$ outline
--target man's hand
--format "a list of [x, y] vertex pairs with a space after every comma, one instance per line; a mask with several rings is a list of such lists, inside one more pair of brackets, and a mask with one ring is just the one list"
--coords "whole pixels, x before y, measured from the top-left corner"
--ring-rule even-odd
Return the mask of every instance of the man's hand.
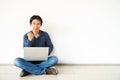
[[28, 36], [28, 40], [31, 41], [33, 41], [31, 40], [35, 37], [34, 36], [32, 32], [30, 32], [26, 35]]

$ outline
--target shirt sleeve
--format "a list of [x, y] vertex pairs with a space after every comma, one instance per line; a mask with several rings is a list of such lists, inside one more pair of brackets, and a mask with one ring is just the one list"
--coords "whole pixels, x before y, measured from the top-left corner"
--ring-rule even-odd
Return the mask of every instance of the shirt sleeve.
[[49, 56], [50, 54], [51, 53], [53, 49], [53, 45], [49, 36], [47, 32], [46, 33], [45, 35], [46, 39], [46, 47], [49, 47]]
[[32, 41], [29, 41], [26, 33], [23, 38], [23, 47], [32, 47], [32, 46], [34, 42], [34, 38], [33, 37]]

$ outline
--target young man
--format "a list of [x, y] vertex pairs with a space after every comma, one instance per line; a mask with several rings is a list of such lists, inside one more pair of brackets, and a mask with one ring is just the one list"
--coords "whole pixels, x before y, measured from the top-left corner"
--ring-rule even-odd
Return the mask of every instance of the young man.
[[[25, 34], [24, 37], [23, 46], [26, 47], [49, 47], [49, 54], [50, 55], [50, 53], [51, 53], [53, 49], [53, 45], [49, 36], [47, 32], [40, 30], [41, 27], [43, 22], [41, 17], [38, 15], [33, 15], [30, 19], [30, 25], [32, 30]], [[27, 75], [30, 74], [38, 75], [47, 74], [55, 74], [56, 76], [57, 72], [56, 69], [51, 66], [53, 66], [57, 64], [58, 60], [59, 59], [55, 56], [50, 56], [48, 57], [48, 60], [44, 61], [26, 61], [25, 59], [21, 58], [16, 58], [14, 61], [14, 65], [24, 70], [21, 71], [21, 72], [20, 76], [22, 77]]]

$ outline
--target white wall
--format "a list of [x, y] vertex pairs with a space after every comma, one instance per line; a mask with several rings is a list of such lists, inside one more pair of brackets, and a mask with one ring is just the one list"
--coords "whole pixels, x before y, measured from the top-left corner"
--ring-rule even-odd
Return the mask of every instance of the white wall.
[[0, 3], [0, 55], [1, 53], [0, 60], [0, 64], [7, 63], [13, 63], [13, 60], [17, 57], [23, 57], [22, 44], [23, 46], [23, 35], [30, 30], [29, 24], [29, 20], [32, 15], [36, 14], [40, 15], [43, 19], [44, 23], [42, 29], [47, 31], [49, 33], [55, 48], [54, 49], [53, 54], [59, 57], [59, 63], [74, 64], [120, 64], [120, 1], [118, 0], [1, 0]]

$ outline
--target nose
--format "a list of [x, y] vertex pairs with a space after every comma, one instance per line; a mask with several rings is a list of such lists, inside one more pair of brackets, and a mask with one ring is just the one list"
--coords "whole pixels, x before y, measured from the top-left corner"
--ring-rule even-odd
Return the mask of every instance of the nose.
[[34, 28], [37, 29], [38, 27], [38, 25], [35, 25]]

